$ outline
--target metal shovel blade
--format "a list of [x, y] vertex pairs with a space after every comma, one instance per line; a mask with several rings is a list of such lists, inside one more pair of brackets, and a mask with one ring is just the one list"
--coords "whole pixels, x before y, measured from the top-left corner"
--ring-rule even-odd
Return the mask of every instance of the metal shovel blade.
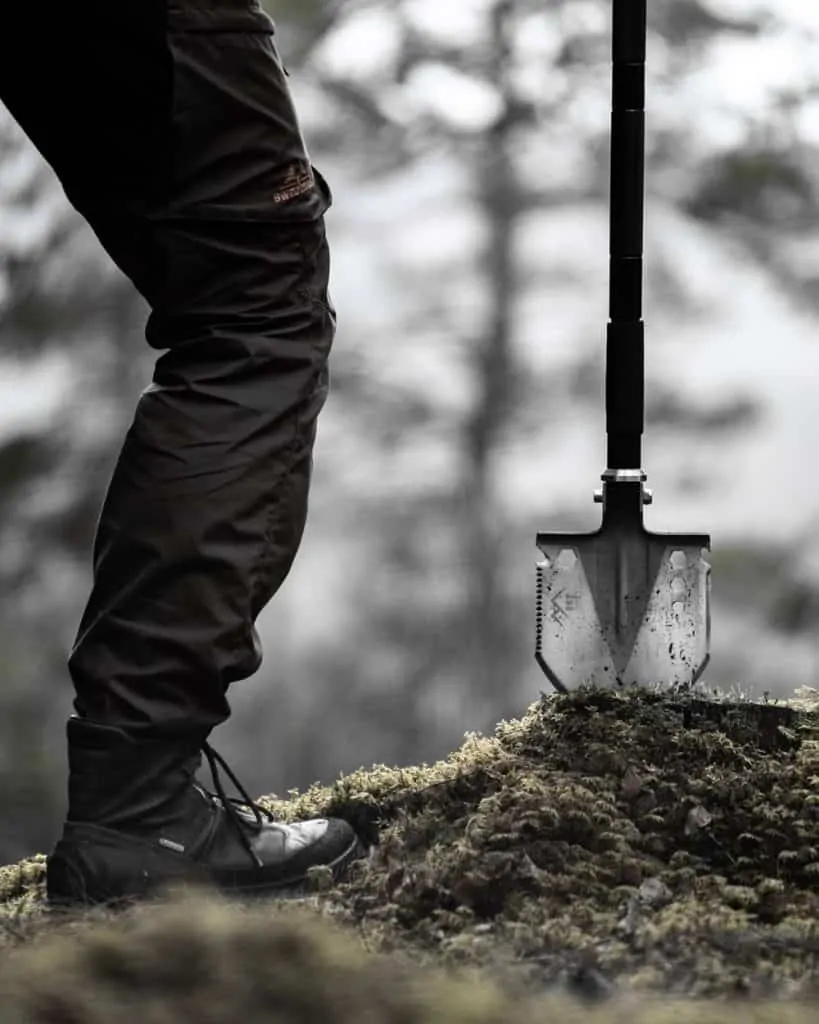
[[710, 546], [710, 537], [700, 534], [665, 534], [648, 532], [640, 522], [605, 522], [601, 529], [586, 535], [551, 533], [537, 534], [537, 545], [544, 557], [537, 567], [537, 621], [536, 660], [555, 688], [564, 693], [585, 685], [606, 688], [639, 686], [678, 691], [694, 686], [709, 661], [710, 633], [710, 567], [702, 555]]

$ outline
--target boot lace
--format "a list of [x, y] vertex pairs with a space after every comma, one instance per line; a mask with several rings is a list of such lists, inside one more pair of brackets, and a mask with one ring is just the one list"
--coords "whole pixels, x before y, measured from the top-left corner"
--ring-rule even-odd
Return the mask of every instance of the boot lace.
[[[269, 821], [275, 821], [274, 817], [270, 812], [253, 801], [222, 756], [205, 741], [202, 745], [202, 750], [208, 761], [216, 792], [208, 794], [213, 798], [218, 797], [235, 828], [245, 849], [260, 869], [264, 867], [263, 862], [253, 848], [247, 834], [248, 827], [254, 827], [239, 817], [236, 807], [246, 807], [251, 811], [255, 819], [255, 828], [258, 833], [264, 826], [263, 816]], [[226, 796], [219, 773], [219, 766], [224, 769], [235, 787], [241, 794], [243, 799]]]

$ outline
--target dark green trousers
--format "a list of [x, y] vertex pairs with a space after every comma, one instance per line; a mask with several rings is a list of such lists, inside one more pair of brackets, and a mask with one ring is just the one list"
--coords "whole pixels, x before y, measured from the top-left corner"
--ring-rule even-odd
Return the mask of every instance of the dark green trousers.
[[257, 671], [263, 657], [254, 621], [286, 577], [300, 544], [306, 516], [317, 417], [326, 398], [335, 317], [327, 293], [329, 263], [323, 216], [331, 202], [328, 188], [309, 162], [274, 40], [274, 25], [251, 0], [24, 0], [0, 11], [0, 98], [53, 168], [73, 205], [86, 218], [107, 251], [150, 303], [147, 343], [159, 351], [152, 382], [141, 395], [101, 511], [94, 549], [94, 584], [69, 660], [77, 714], [107, 723], [166, 732], [216, 725], [229, 716], [228, 685]]

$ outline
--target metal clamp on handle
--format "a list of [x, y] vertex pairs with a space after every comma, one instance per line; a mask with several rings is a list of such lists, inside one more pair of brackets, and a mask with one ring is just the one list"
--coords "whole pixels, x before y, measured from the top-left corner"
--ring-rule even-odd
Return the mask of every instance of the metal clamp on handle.
[[[605, 483], [638, 483], [643, 485], [647, 479], [646, 473], [641, 469], [607, 469], [601, 478]], [[649, 505], [653, 503], [653, 492], [642, 485], [642, 497], [643, 505]], [[602, 488], [594, 491], [594, 502], [600, 504], [604, 502], [604, 492]]]

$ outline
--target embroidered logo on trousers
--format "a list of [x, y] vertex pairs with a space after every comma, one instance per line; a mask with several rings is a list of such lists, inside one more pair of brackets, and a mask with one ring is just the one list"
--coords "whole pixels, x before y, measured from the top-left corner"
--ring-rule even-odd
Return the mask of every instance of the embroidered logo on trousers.
[[283, 203], [295, 199], [311, 190], [315, 184], [312, 169], [307, 165], [291, 164], [287, 169], [282, 180], [280, 190], [275, 192], [273, 198], [275, 203]]

